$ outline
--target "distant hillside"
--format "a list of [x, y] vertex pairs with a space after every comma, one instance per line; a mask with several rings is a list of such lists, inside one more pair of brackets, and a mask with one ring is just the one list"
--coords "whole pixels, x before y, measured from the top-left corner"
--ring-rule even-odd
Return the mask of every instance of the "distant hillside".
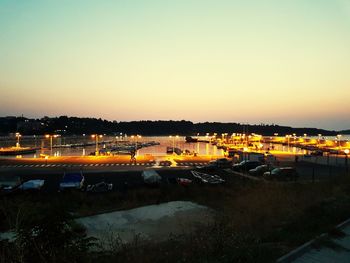
[[296, 133], [298, 135], [308, 134], [309, 135], [315, 135], [319, 134], [326, 135], [335, 135], [339, 132], [313, 128], [296, 128], [285, 126], [261, 124], [257, 125], [245, 125], [238, 123], [226, 123], [214, 122], [194, 123], [185, 120], [179, 121], [139, 121], [121, 122], [92, 118], [84, 118], [62, 116], [52, 118], [46, 117], [39, 119], [31, 119], [23, 117], [0, 117], [0, 134], [5, 135], [16, 132], [29, 135], [38, 134], [55, 133], [60, 134], [75, 135], [99, 133], [104, 134], [117, 134], [121, 133], [125, 134], [160, 135], [178, 134], [181, 135], [197, 135], [197, 133], [204, 135], [207, 133], [211, 134], [216, 133], [220, 135], [223, 133], [233, 134], [231, 133], [255, 133], [265, 135], [271, 135], [278, 133], [281, 135]]
[[344, 130], [338, 132], [341, 134], [350, 134], [350, 128], [349, 130]]

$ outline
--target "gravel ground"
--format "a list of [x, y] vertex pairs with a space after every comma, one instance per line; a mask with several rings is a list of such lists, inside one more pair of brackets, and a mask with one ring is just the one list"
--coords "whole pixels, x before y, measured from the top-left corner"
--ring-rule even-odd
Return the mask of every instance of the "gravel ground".
[[119, 236], [123, 242], [131, 242], [137, 234], [144, 239], [156, 241], [160, 241], [168, 238], [170, 234], [181, 234], [191, 230], [196, 225], [208, 223], [213, 218], [213, 212], [206, 207], [191, 202], [179, 201], [174, 201], [157, 205], [153, 205], [127, 210], [101, 214], [77, 219], [77, 221], [86, 227], [88, 236], [99, 238], [104, 246], [108, 246], [108, 242], [113, 238]]

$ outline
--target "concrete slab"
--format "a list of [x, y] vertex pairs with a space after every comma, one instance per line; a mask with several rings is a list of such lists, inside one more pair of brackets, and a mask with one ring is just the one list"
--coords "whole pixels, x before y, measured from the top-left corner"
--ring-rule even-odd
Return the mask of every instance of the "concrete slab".
[[350, 220], [349, 219], [336, 227], [343, 232], [346, 236], [339, 238], [332, 238], [325, 234], [321, 235], [322, 238], [329, 238], [329, 242], [333, 243], [331, 248], [325, 244], [318, 247], [313, 246], [314, 240], [308, 242], [302, 246], [293, 251], [276, 261], [282, 263], [292, 262], [295, 263], [311, 263], [315, 262], [320, 263], [346, 263], [350, 262]]
[[112, 235], [120, 237], [123, 242], [131, 242], [134, 238], [136, 234], [145, 239], [154, 240], [163, 240], [169, 237], [170, 234], [180, 234], [190, 231], [192, 227], [208, 223], [213, 217], [213, 212], [206, 207], [191, 202], [179, 201], [176, 201], [155, 205], [146, 206], [129, 210], [108, 213], [92, 216], [77, 219], [77, 221], [86, 227], [88, 236], [92, 236], [100, 239], [104, 243], [111, 239]]

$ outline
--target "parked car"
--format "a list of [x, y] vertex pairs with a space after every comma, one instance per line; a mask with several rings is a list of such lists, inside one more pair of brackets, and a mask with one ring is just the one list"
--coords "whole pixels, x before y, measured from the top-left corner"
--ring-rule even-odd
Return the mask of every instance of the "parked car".
[[298, 174], [295, 168], [291, 167], [279, 167], [281, 168], [276, 168], [271, 171], [266, 172], [263, 174], [264, 178], [268, 179], [269, 180], [295, 180], [298, 178]]
[[176, 180], [179, 185], [183, 186], [187, 186], [191, 184], [192, 182], [192, 180], [185, 178], [177, 178]]
[[93, 184], [87, 185], [86, 190], [88, 192], [98, 193], [111, 191], [113, 188], [113, 184], [111, 183], [107, 183], [103, 181], [95, 184]]
[[145, 184], [150, 185], [158, 185], [160, 184], [162, 179], [160, 175], [159, 175], [157, 171], [153, 170], [146, 170], [142, 172], [142, 177], [144, 181]]
[[63, 177], [60, 182], [59, 186], [59, 190], [72, 189], [81, 189], [83, 186], [85, 178], [84, 177], [81, 172], [79, 173], [64, 173]]
[[213, 175], [200, 172], [196, 171], [191, 171], [192, 175], [196, 178], [202, 183], [207, 184], [221, 184], [225, 182], [225, 180], [221, 178], [221, 177], [217, 175]]
[[35, 180], [29, 180], [25, 182], [18, 186], [18, 189], [21, 190], [25, 191], [26, 190], [42, 190], [40, 189], [44, 186], [45, 180], [37, 179], [33, 179]]
[[3, 174], [5, 175], [0, 175], [0, 188], [1, 192], [10, 192], [14, 189], [18, 187], [21, 183], [21, 179], [19, 176], [11, 175]]
[[241, 162], [237, 164], [234, 164], [232, 167], [232, 169], [235, 171], [240, 171], [238, 172], [248, 171], [257, 167], [261, 165], [264, 164], [258, 161], [254, 161], [246, 160]]
[[256, 168], [252, 169], [249, 170], [249, 174], [253, 176], [261, 176], [266, 172], [273, 169], [271, 166], [267, 165], [262, 165], [258, 166]]
[[216, 160], [210, 161], [208, 165], [210, 165], [220, 168], [228, 168], [232, 166], [232, 161], [226, 158], [221, 158]]
[[318, 151], [314, 151], [310, 153], [310, 155], [315, 156], [323, 156], [323, 151], [317, 150]]

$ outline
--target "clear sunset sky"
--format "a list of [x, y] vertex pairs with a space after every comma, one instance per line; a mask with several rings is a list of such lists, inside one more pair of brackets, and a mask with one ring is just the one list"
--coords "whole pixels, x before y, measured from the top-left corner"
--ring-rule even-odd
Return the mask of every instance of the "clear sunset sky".
[[344, 0], [244, 0], [172, 0], [128, 0], [64, 1], [0, 0], [0, 116], [24, 114], [29, 117], [56, 116], [61, 115], [99, 117], [111, 120], [174, 119], [183, 119], [195, 121], [212, 121], [258, 123], [267, 123], [335, 129], [349, 129], [350, 123], [350, 0]]

